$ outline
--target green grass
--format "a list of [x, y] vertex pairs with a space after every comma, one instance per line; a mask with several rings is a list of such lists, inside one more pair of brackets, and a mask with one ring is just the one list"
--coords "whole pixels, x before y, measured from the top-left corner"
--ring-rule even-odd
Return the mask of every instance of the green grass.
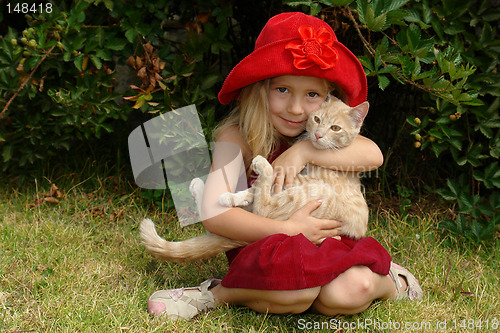
[[[329, 317], [308, 313], [297, 315], [271, 315], [259, 314], [245, 308], [221, 307], [190, 321], [168, 321], [150, 317], [146, 311], [147, 297], [157, 289], [197, 285], [208, 277], [223, 277], [228, 268], [224, 255], [205, 261], [181, 265], [156, 261], [141, 247], [137, 222], [147, 215], [157, 223], [160, 233], [169, 239], [185, 239], [202, 232], [199, 224], [181, 229], [172, 214], [147, 209], [133, 187], [124, 190], [124, 184], [113, 182], [113, 178], [93, 178], [85, 183], [57, 180], [66, 194], [59, 204], [44, 204], [30, 209], [27, 205], [50, 188], [48, 180], [39, 180], [36, 186], [27, 186], [17, 191], [6, 185], [0, 191], [0, 331], [15, 332], [277, 332], [313, 331], [334, 332], [337, 324], [347, 332], [383, 331], [390, 332], [406, 331], [401, 325], [408, 322], [412, 331], [446, 332], [463, 331], [460, 326], [465, 324], [465, 331], [478, 332], [496, 331], [491, 325], [500, 325], [500, 246], [497, 242], [484, 247], [438, 233], [435, 226], [446, 212], [435, 208], [399, 215], [379, 207], [373, 209], [370, 234], [378, 239], [389, 251], [396, 262], [406, 267], [418, 277], [425, 292], [424, 300], [420, 302], [376, 302], [366, 311], [358, 315]], [[438, 329], [437, 323], [445, 324], [447, 329]]]

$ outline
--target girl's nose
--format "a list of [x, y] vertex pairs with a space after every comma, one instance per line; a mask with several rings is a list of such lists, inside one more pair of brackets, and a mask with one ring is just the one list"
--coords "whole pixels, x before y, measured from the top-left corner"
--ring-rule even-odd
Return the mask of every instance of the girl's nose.
[[303, 113], [304, 111], [302, 105], [299, 100], [291, 100], [289, 104], [288, 111], [293, 114], [299, 115]]

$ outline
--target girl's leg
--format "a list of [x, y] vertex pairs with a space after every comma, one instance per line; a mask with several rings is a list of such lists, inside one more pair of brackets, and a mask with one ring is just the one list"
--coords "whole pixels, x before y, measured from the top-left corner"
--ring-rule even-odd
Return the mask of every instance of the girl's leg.
[[226, 304], [246, 306], [258, 312], [263, 313], [283, 314], [288, 313], [301, 313], [309, 309], [320, 293], [321, 287], [299, 290], [262, 290], [231, 288], [225, 288], [221, 284], [209, 290], [213, 293], [216, 304]]
[[[312, 308], [320, 313], [331, 316], [339, 314], [353, 314], [361, 312], [367, 309], [375, 299], [381, 299], [383, 300], [396, 298], [397, 293], [396, 286], [390, 275], [382, 275], [372, 272], [368, 267], [362, 266], [353, 266], [328, 284], [322, 286], [317, 298], [313, 304]], [[406, 288], [406, 281], [402, 278], [403, 289]]]
[[221, 304], [240, 305], [248, 307], [258, 312], [265, 313], [281, 314], [290, 313], [300, 313], [306, 311], [312, 304], [319, 294], [321, 287], [299, 290], [259, 290], [235, 288], [226, 288], [221, 285], [220, 280], [212, 279], [203, 282], [200, 286], [196, 287], [165, 290], [159, 290], [152, 294], [148, 301], [148, 312], [153, 315], [164, 315], [168, 318], [180, 318], [191, 319], [197, 315], [202, 311], [209, 310]]

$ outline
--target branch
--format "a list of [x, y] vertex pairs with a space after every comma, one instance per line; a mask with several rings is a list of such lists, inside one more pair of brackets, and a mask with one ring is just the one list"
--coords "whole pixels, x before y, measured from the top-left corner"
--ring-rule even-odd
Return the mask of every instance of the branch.
[[3, 118], [8, 109], [10, 105], [24, 87], [26, 84], [32, 77], [38, 68], [41, 64], [49, 55], [55, 47], [57, 45], [53, 45], [49, 50], [40, 60], [30, 74], [21, 84], [18, 89], [12, 97], [8, 101], [0, 114], [0, 120]]
[[[399, 79], [420, 89], [435, 95], [445, 100], [449, 100], [450, 99], [441, 92], [441, 91], [415, 82], [407, 78], [401, 74], [397, 71], [393, 72]], [[352, 13], [352, 9], [348, 6], [344, 6], [347, 10], [349, 18], [350, 18], [363, 44], [370, 54], [375, 58], [376, 52], [370, 43], [366, 39], [363, 35], [359, 26]], [[386, 68], [388, 67], [387, 63], [381, 58], [382, 65]], [[393, 42], [397, 44], [394, 40]]]

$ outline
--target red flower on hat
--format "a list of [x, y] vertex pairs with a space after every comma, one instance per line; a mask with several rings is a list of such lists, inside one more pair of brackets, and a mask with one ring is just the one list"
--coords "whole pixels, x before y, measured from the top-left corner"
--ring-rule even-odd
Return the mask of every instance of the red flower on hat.
[[302, 40], [295, 40], [288, 43], [284, 48], [291, 51], [294, 58], [294, 66], [298, 69], [306, 69], [315, 65], [316, 63], [322, 70], [334, 68], [338, 61], [338, 54], [336, 50], [333, 46], [333, 39], [331, 33], [325, 28], [321, 28], [315, 33], [311, 26], [299, 26], [298, 31]]

